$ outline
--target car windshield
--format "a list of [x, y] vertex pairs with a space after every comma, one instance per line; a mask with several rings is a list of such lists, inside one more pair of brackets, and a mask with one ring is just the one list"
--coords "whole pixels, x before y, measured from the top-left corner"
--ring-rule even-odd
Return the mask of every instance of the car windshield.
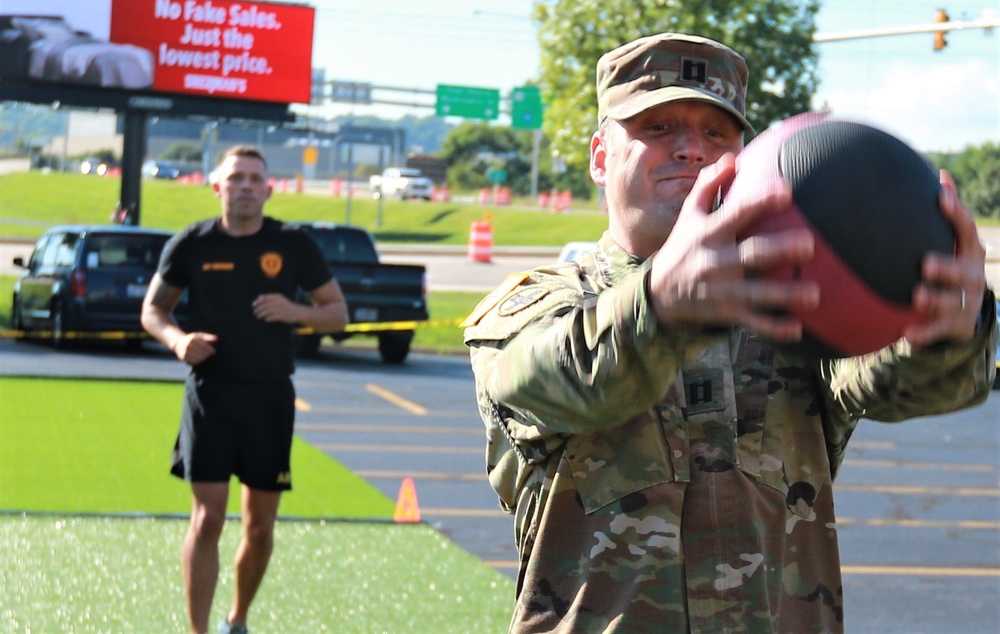
[[377, 262], [378, 256], [371, 242], [364, 233], [353, 231], [330, 231], [318, 230], [309, 232], [321, 249], [328, 261], [339, 262]]
[[94, 237], [90, 244], [87, 256], [87, 268], [108, 267], [141, 267], [151, 269], [155, 269], [159, 261], [160, 254], [167, 239], [167, 236], [149, 235], [105, 235]]

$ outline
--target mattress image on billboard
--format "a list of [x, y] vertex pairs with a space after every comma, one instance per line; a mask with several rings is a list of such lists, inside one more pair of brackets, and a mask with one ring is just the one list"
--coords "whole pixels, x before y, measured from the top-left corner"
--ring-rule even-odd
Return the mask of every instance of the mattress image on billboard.
[[112, 43], [94, 38], [89, 33], [77, 31], [61, 16], [0, 15], [0, 76], [35, 79], [41, 81], [94, 86], [105, 88], [148, 89], [154, 84], [154, 57], [150, 51], [133, 45]]

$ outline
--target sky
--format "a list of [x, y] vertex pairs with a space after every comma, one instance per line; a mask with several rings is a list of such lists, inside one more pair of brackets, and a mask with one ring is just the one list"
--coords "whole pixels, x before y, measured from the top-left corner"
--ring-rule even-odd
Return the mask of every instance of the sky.
[[[374, 85], [373, 99], [424, 104], [428, 107], [338, 104], [312, 113], [326, 116], [350, 113], [397, 119], [408, 114], [421, 116], [433, 114], [434, 90], [438, 84], [500, 89], [502, 96], [538, 77], [540, 56], [530, 15], [534, 0], [295, 0], [316, 9], [312, 66], [325, 69], [326, 79]], [[1000, 141], [1000, 32], [986, 34], [982, 28], [949, 32], [947, 47], [939, 53], [932, 50], [933, 34], [923, 33], [818, 44], [820, 85], [813, 104], [814, 109], [829, 109], [837, 116], [865, 122], [890, 132], [922, 151], [960, 151], [967, 146]], [[932, 24], [936, 9], [945, 8], [953, 20], [980, 20], [990, 11], [1000, 17], [1000, 0], [825, 0], [816, 20], [819, 34]], [[107, 30], [112, 0], [88, 0], [87, 11], [80, 12], [80, 0], [0, 0], [5, 12], [74, 14], [77, 27], [100, 37]], [[382, 90], [380, 85], [404, 90]]]
[[[530, 16], [532, 0], [421, 0], [313, 0], [307, 3], [317, 8], [312, 66], [325, 69], [327, 80], [362, 82], [376, 86], [432, 91], [440, 84], [500, 89], [502, 95], [538, 77], [540, 57]], [[820, 85], [813, 108], [827, 107], [837, 116], [864, 122], [890, 132], [922, 151], [960, 151], [968, 145], [1000, 141], [1000, 31], [987, 36], [981, 28], [950, 32], [946, 49], [934, 53], [931, 33], [923, 33], [818, 44]], [[826, 33], [931, 24], [937, 8], [945, 8], [953, 20], [979, 20], [990, 10], [1000, 15], [1000, 0], [826, 0], [817, 18], [817, 32]], [[335, 114], [375, 115], [392, 118], [433, 113], [432, 108], [340, 104], [326, 110]], [[434, 95], [375, 88], [373, 98], [433, 105]]]

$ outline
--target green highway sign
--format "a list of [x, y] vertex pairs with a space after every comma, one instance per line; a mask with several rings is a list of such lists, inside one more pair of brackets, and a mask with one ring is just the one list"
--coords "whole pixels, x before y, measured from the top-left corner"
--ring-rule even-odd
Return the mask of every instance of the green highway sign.
[[500, 90], [458, 86], [438, 85], [436, 89], [436, 115], [441, 117], [448, 116], [453, 116], [473, 119], [492, 120], [498, 118]]
[[543, 106], [539, 88], [535, 86], [524, 86], [513, 89], [511, 96], [511, 127], [519, 129], [541, 129], [543, 120]]

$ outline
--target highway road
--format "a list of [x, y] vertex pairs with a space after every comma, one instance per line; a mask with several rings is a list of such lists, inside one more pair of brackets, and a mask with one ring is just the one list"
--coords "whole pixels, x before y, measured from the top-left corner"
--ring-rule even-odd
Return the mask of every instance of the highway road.
[[[523, 248], [494, 247], [492, 261], [488, 263], [476, 262], [469, 258], [465, 247], [432, 247], [417, 245], [403, 245], [381, 244], [380, 251], [385, 262], [423, 264], [428, 267], [429, 289], [437, 291], [462, 291], [487, 292], [492, 289], [509, 274], [552, 261], [558, 256], [559, 247]], [[1000, 227], [980, 227], [980, 238], [987, 251], [986, 275], [989, 282], [993, 288], [1000, 288]], [[16, 274], [20, 271], [11, 264], [13, 257], [18, 256], [28, 259], [32, 244], [25, 242], [0, 241], [0, 274]]]
[[[554, 261], [558, 255], [560, 247], [522, 248], [494, 248], [491, 262], [476, 262], [469, 259], [466, 247], [437, 247], [380, 245], [382, 261], [389, 263], [410, 264], [421, 264], [427, 266], [429, 289], [437, 291], [456, 291], [489, 292], [509, 274]], [[22, 270], [12, 264], [14, 257], [21, 257], [26, 261], [31, 255], [32, 243], [24, 241], [0, 241], [0, 275], [17, 275]]]
[[[892, 425], [863, 422], [852, 440], [836, 491], [844, 569], [847, 632], [883, 633], [994, 632], [1000, 612], [1000, 391], [994, 391], [986, 404], [961, 413]], [[403, 477], [413, 477], [424, 521], [493, 568], [513, 577], [516, 569], [511, 517], [501, 512], [485, 478], [483, 428], [476, 409], [471, 372], [466, 357], [413, 354], [404, 366], [384, 366], [373, 351], [325, 347], [318, 358], [301, 361], [294, 380], [301, 400], [296, 433], [396, 500]], [[57, 351], [43, 343], [0, 340], [0, 374], [45, 377], [95, 375], [126, 380], [141, 377], [181, 380], [186, 369], [161, 347], [151, 344], [134, 353], [111, 344]], [[165, 466], [170, 447], [161, 448]]]

